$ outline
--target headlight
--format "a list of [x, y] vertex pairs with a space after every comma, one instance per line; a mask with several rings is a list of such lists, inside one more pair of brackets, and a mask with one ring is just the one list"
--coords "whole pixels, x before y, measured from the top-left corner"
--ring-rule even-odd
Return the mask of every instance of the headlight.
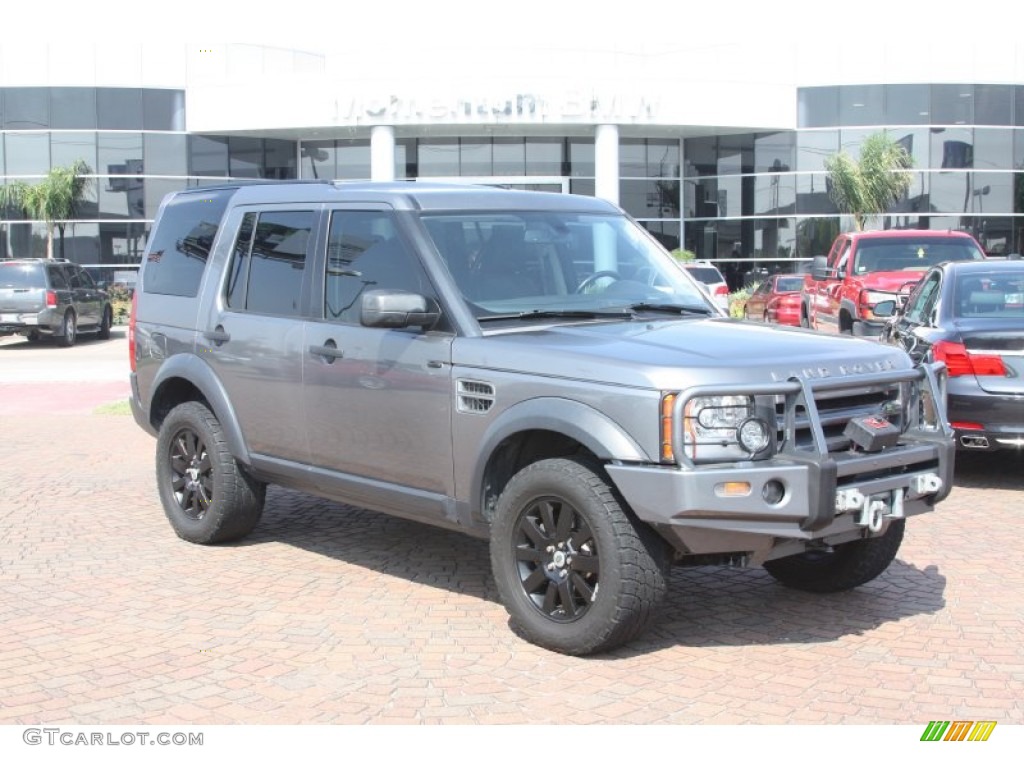
[[692, 436], [695, 443], [704, 441], [735, 440], [735, 431], [741, 422], [752, 415], [753, 405], [752, 397], [744, 396], [714, 396], [694, 398], [687, 403], [684, 417], [687, 436]]
[[683, 455], [690, 461], [702, 463], [727, 462], [766, 457], [772, 453], [775, 442], [774, 407], [771, 403], [762, 407], [756, 406], [754, 397], [747, 395], [726, 395], [700, 396], [689, 399], [683, 408], [681, 426], [675, 416], [678, 394], [671, 392], [662, 394], [660, 417], [660, 459], [667, 464], [677, 462], [676, 441], [681, 435]]
[[749, 458], [768, 449], [772, 442], [771, 425], [755, 411], [754, 399], [749, 396], [728, 395], [699, 397], [690, 400], [684, 410], [684, 450], [691, 460], [712, 461], [732, 461]]

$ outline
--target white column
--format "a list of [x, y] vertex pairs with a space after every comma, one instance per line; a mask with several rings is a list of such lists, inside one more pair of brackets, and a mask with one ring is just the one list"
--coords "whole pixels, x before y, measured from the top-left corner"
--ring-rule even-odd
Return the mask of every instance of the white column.
[[619, 133], [617, 125], [608, 124], [596, 125], [595, 146], [595, 196], [601, 198], [618, 205], [619, 201]]
[[376, 181], [394, 181], [395, 177], [394, 167], [395, 163], [395, 139], [393, 126], [380, 125], [372, 127], [371, 134], [371, 180]]

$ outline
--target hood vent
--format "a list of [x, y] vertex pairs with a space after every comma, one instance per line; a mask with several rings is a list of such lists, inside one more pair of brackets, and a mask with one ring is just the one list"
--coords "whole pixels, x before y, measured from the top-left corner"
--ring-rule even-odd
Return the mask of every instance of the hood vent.
[[461, 380], [456, 381], [457, 393], [457, 410], [462, 413], [483, 414], [488, 412], [494, 404], [495, 395], [494, 388], [490, 383], [472, 380]]

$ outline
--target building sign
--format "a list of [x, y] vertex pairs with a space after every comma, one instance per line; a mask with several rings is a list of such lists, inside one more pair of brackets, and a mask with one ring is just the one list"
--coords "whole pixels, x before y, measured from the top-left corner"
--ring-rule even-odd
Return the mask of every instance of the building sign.
[[380, 97], [339, 97], [335, 102], [335, 119], [340, 124], [498, 123], [597, 122], [607, 121], [648, 123], [657, 117], [657, 101], [644, 96], [620, 94], [595, 95], [569, 91], [562, 94], [543, 96], [527, 93], [504, 95], [447, 98], [441, 97], [405, 97], [394, 94]]

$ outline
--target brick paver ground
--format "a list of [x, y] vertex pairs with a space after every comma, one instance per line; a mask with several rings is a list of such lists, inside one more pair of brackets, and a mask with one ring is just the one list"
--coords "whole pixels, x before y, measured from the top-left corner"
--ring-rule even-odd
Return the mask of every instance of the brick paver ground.
[[911, 520], [898, 561], [877, 581], [844, 595], [814, 596], [784, 589], [760, 569], [705, 568], [676, 571], [663, 617], [640, 641], [609, 655], [585, 659], [565, 657], [531, 646], [511, 632], [490, 576], [486, 543], [456, 534], [272, 488], [262, 523], [249, 540], [234, 546], [200, 547], [177, 540], [164, 518], [153, 489], [153, 440], [124, 415], [18, 413], [0, 415], [5, 459], [0, 466], [0, 724], [444, 723], [913, 724], [960, 718], [1024, 724], [1024, 571], [1019, 564], [1024, 531], [1024, 472], [1020, 455], [968, 457], [959, 464], [957, 488], [938, 514]]

